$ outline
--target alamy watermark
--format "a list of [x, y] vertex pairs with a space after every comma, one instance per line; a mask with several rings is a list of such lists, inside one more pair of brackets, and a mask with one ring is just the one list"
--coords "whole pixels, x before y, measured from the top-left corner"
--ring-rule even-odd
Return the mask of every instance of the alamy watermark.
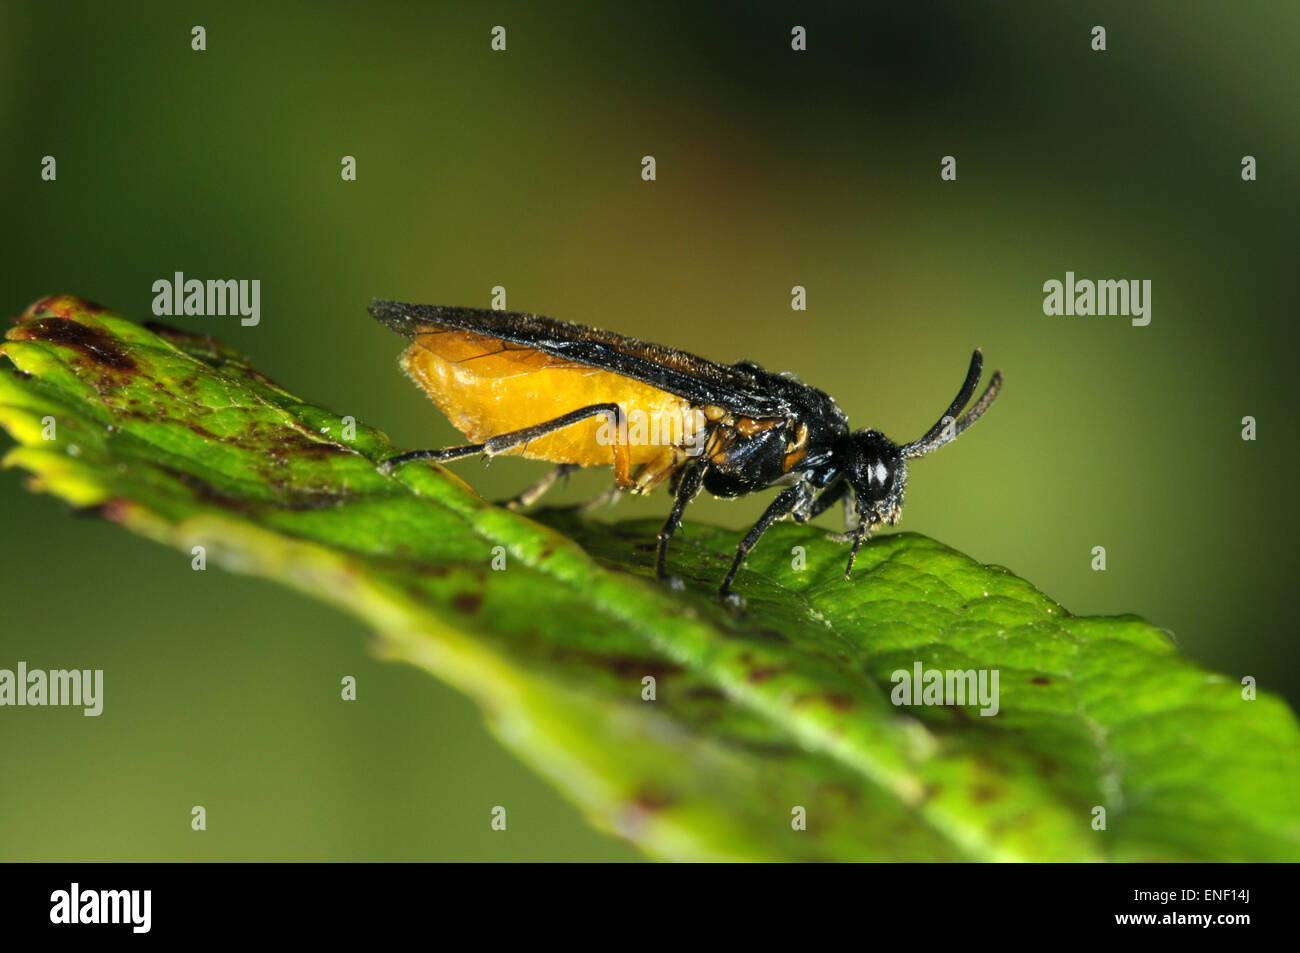
[[896, 683], [890, 695], [893, 705], [965, 706], [979, 704], [981, 716], [995, 716], [999, 710], [999, 669], [964, 670], [924, 669], [920, 661], [916, 661], [912, 670], [898, 669], [891, 674], [891, 682]]
[[105, 890], [82, 889], [80, 883], [72, 882], [69, 890], [57, 890], [51, 893], [50, 923], [58, 925], [92, 924], [97, 925], [130, 925], [134, 933], [148, 933], [151, 928], [151, 889]]
[[84, 707], [84, 716], [99, 716], [103, 709], [103, 670], [62, 670], [28, 669], [26, 661], [19, 661], [16, 670], [0, 669], [0, 706], [59, 706]]
[[1074, 271], [1067, 271], [1064, 282], [1051, 278], [1041, 286], [1044, 293], [1043, 310], [1044, 315], [1087, 316], [1129, 316], [1133, 326], [1147, 326], [1151, 320], [1151, 280], [1076, 279]]
[[151, 285], [155, 296], [152, 306], [154, 316], [213, 316], [240, 315], [242, 326], [256, 326], [260, 321], [260, 279], [227, 279], [213, 280], [185, 279], [183, 272], [176, 272], [172, 279], [159, 279]]
[[697, 456], [702, 453], [707, 435], [707, 417], [701, 410], [688, 408], [679, 412], [675, 410], [647, 412], [637, 409], [620, 416], [616, 432], [607, 415], [599, 425], [596, 435], [597, 444], [603, 446], [617, 445], [630, 446], [660, 446], [681, 448], [689, 456]]

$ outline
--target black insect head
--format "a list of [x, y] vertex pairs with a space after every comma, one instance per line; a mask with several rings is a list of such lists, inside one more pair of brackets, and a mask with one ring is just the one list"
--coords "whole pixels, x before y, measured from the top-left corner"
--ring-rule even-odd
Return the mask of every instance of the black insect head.
[[875, 429], [859, 430], [852, 435], [852, 457], [849, 467], [849, 480], [853, 490], [857, 524], [852, 536], [852, 545], [845, 573], [846, 580], [850, 576], [857, 553], [862, 543], [874, 528], [883, 523], [895, 524], [901, 512], [907, 482], [907, 461], [931, 452], [951, 441], [971, 426], [991, 405], [1001, 387], [1001, 374], [995, 372], [986, 390], [975, 404], [962, 413], [974, 393], [982, 373], [982, 353], [977, 349], [973, 353], [967, 376], [957, 395], [943, 416], [918, 440], [899, 446]]

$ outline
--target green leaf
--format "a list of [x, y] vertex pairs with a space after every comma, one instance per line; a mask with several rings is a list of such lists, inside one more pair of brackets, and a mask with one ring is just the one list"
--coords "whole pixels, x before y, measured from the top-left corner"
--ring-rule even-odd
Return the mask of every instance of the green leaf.
[[[582, 806], [592, 821], [664, 859], [1293, 860], [1300, 858], [1300, 735], [1292, 712], [1273, 695], [1245, 701], [1236, 680], [1204, 672], [1181, 655], [1161, 631], [1134, 617], [1074, 618], [1024, 580], [913, 534], [884, 535], [863, 548], [852, 583], [843, 582], [844, 549], [815, 528], [779, 525], [754, 552], [737, 582], [749, 605], [743, 614], [721, 607], [711, 595], [737, 541], [735, 534], [691, 523], [673, 553], [688, 590], [672, 593], [651, 579], [655, 523], [596, 524], [562, 510], [527, 518], [490, 505], [441, 467], [412, 463], [387, 476], [374, 463], [392, 451], [384, 434], [361, 424], [344, 440], [344, 418], [289, 395], [216, 341], [132, 322], [75, 298], [57, 297], [32, 305], [1, 348], [18, 370], [0, 373], [0, 423], [19, 441], [5, 461], [31, 471], [31, 484], [170, 546], [205, 546], [209, 558], [233, 570], [274, 578], [353, 613], [377, 629], [386, 654], [423, 667], [477, 700], [500, 740]], [[891, 702], [893, 672], [923, 668], [999, 672], [997, 715], [981, 716], [978, 705], [898, 707]], [[806, 569], [791, 568], [794, 546], [805, 548]], [[806, 811], [806, 831], [791, 826], [796, 806]], [[655, 700], [641, 698], [646, 676], [655, 678]], [[495, 546], [506, 558], [505, 572], [491, 568]], [[1097, 806], [1106, 810], [1106, 830], [1092, 827]], [[51, 416], [57, 437], [42, 439]]]

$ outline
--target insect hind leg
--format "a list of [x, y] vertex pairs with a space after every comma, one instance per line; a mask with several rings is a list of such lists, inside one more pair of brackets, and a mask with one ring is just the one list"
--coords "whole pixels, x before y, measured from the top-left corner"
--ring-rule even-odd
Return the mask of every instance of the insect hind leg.
[[447, 462], [480, 453], [485, 452], [485, 443], [454, 447], [437, 450], [424, 450], [412, 451], [384, 459], [378, 464], [385, 473], [390, 473], [399, 466], [405, 463], [420, 460], [433, 460], [437, 462]]
[[412, 451], [386, 459], [380, 463], [381, 469], [388, 473], [401, 464], [417, 460], [430, 460], [446, 462], [481, 453], [491, 456], [503, 453], [595, 416], [604, 414], [611, 420], [611, 430], [615, 437], [612, 446], [614, 467], [619, 486], [631, 486], [630, 462], [622, 411], [617, 403], [602, 403], [590, 405], [538, 424], [492, 437], [481, 443], [435, 450]]

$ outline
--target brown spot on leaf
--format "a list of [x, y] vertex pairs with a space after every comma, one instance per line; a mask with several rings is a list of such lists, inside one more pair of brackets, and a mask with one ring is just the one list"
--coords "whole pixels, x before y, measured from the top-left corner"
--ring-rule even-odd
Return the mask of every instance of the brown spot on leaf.
[[1000, 790], [990, 785], [976, 784], [971, 791], [973, 799], [978, 803], [987, 803], [997, 799], [1001, 794]]
[[674, 796], [661, 789], [641, 789], [629, 799], [619, 813], [617, 825], [621, 832], [627, 836], [637, 838], [641, 836], [653, 815], [669, 806], [676, 800]]
[[77, 298], [66, 295], [50, 295], [38, 300], [28, 307], [24, 313], [14, 318], [14, 323], [19, 324], [34, 317], [51, 315], [66, 318], [78, 304]]
[[1030, 679], [1031, 683], [1037, 685], [1046, 685], [1051, 684], [1051, 678], [1044, 676], [1036, 676]]
[[136, 369], [136, 363], [107, 335], [100, 331], [64, 317], [45, 317], [23, 324], [9, 332], [10, 339], [40, 341], [74, 349], [98, 363], [120, 371], [128, 371]]
[[112, 499], [92, 508], [85, 508], [96, 510], [100, 516], [114, 523], [123, 524], [134, 505], [131, 501], [123, 499]]
[[637, 809], [649, 813], [657, 812], [671, 805], [675, 799], [671, 794], [661, 790], [642, 789], [637, 795], [633, 803]]
[[857, 804], [861, 799], [861, 791], [858, 786], [842, 779], [822, 784], [817, 791], [822, 797], [836, 801], [843, 804]]
[[251, 501], [230, 496], [213, 484], [188, 472], [161, 464], [154, 464], [158, 469], [193, 491], [200, 501], [220, 506], [233, 511], [246, 513], [252, 511]]
[[598, 656], [602, 664], [620, 677], [631, 677], [639, 679], [649, 675], [659, 680], [682, 671], [681, 666], [665, 660], [650, 659], [634, 656]]
[[467, 614], [472, 614], [477, 612], [481, 606], [484, 598], [481, 593], [471, 592], [463, 592], [455, 595], [452, 600], [453, 607], [458, 611]]
[[259, 443], [269, 443], [268, 451], [277, 456], [294, 455], [320, 457], [352, 453], [348, 448], [328, 440], [322, 440], [300, 430], [286, 427], [266, 428], [250, 428], [249, 436]]
[[552, 653], [557, 660], [574, 662], [604, 669], [623, 679], [630, 679], [638, 681], [648, 675], [660, 680], [683, 671], [681, 666], [668, 660], [629, 655], [608, 654], [561, 647], [557, 647]]
[[155, 463], [155, 467], [191, 490], [201, 502], [215, 505], [231, 511], [247, 514], [256, 513], [260, 508], [273, 507], [292, 512], [305, 512], [326, 509], [338, 506], [348, 501], [351, 495], [328, 492], [296, 492], [284, 499], [265, 501], [233, 496], [212, 483], [186, 471]]

